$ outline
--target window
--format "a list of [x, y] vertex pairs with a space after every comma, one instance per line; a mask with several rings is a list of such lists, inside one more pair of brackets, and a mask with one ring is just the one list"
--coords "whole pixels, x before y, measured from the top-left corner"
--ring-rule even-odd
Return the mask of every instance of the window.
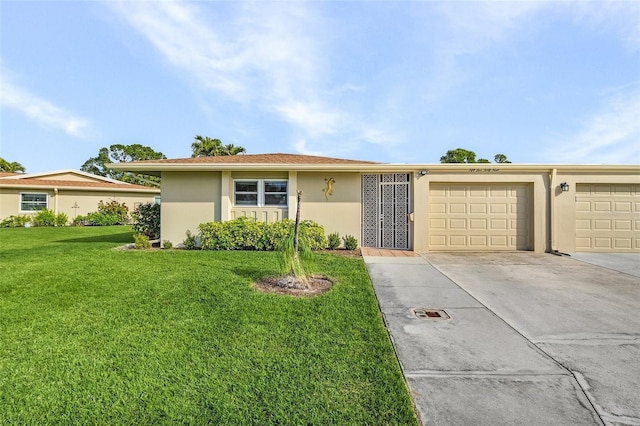
[[264, 195], [264, 206], [287, 206], [287, 181], [263, 181]]
[[235, 204], [243, 206], [258, 206], [258, 181], [235, 181], [235, 192], [234, 190], [235, 198]]
[[46, 193], [21, 193], [21, 197], [20, 208], [21, 211], [35, 211], [44, 210], [48, 208], [47, 200], [48, 198]]
[[234, 183], [234, 204], [237, 206], [276, 207], [287, 207], [288, 195], [287, 187], [288, 183], [286, 180], [236, 180]]

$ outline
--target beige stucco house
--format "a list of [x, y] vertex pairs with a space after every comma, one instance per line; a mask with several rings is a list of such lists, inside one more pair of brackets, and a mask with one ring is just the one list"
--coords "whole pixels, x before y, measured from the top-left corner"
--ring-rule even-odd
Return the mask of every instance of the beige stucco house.
[[107, 203], [114, 200], [120, 203], [125, 203], [131, 212], [138, 204], [159, 201], [160, 189], [126, 183], [76, 170], [62, 170], [49, 172], [27, 174], [9, 173], [0, 173], [0, 220], [10, 216], [34, 214], [40, 209], [48, 209], [57, 213], [65, 213], [71, 222], [77, 216], [97, 211], [99, 201]]
[[112, 168], [162, 176], [161, 238], [178, 245], [184, 240], [186, 230], [196, 232], [200, 223], [233, 219], [241, 215], [268, 221], [295, 217], [297, 189], [302, 191], [301, 218], [313, 220], [323, 225], [327, 233], [336, 232], [356, 236], [362, 246], [413, 250], [419, 252], [442, 251], [557, 251], [561, 252], [596, 251], [640, 252], [640, 165], [540, 165], [518, 164], [392, 164], [287, 154], [261, 154], [224, 157], [208, 157], [160, 160], [115, 164]]

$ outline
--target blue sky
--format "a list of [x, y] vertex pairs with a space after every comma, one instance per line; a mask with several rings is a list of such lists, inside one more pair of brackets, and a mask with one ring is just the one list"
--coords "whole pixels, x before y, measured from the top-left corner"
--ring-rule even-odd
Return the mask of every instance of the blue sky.
[[320, 1], [200, 2], [108, 1], [0, 1], [0, 6], [0, 157], [23, 164], [29, 173], [79, 167], [103, 147], [118, 143], [147, 145], [171, 158], [189, 157], [194, 135], [208, 136], [247, 148], [248, 153], [288, 152], [387, 162], [436, 163], [447, 150], [462, 147], [488, 159], [501, 152], [516, 163], [577, 163], [640, 164], [640, 2], [530, 1]]

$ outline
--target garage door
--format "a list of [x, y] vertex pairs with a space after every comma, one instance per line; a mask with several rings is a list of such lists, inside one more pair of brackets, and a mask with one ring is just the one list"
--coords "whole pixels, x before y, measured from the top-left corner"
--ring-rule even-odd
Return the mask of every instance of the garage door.
[[640, 185], [590, 184], [578, 184], [576, 190], [576, 251], [613, 252], [627, 252], [640, 251]]
[[529, 218], [529, 190], [527, 184], [445, 184], [431, 183], [429, 198], [429, 249], [434, 251], [453, 250], [485, 251], [512, 250], [531, 250]]

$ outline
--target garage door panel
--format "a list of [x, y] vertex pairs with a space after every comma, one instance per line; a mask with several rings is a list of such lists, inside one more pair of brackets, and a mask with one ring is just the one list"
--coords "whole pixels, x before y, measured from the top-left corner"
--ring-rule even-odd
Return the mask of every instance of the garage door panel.
[[447, 221], [445, 228], [430, 226], [430, 250], [505, 250], [530, 249], [529, 229], [528, 188], [526, 184], [443, 184], [432, 183], [429, 195], [429, 204], [438, 206], [445, 205], [444, 209], [430, 207], [430, 224], [441, 225], [443, 220]]
[[615, 238], [614, 241], [614, 248], [619, 250], [623, 250], [630, 249], [633, 247], [632, 240], [631, 238]]
[[630, 220], [615, 220], [614, 223], [614, 230], [619, 231], [631, 231], [632, 229], [632, 221]]
[[507, 219], [491, 219], [490, 223], [491, 225], [490, 229], [493, 230], [507, 230]]
[[591, 228], [591, 220], [585, 219], [579, 219], [581, 220], [576, 220], [576, 230], [590, 230]]
[[491, 204], [490, 205], [490, 213], [493, 214], [506, 214], [508, 210], [507, 209], [507, 204], [497, 203], [493, 203]]
[[467, 228], [467, 220], [465, 219], [450, 219], [449, 222], [449, 229], [452, 230], [466, 230]]
[[487, 190], [486, 188], [478, 187], [473, 187], [469, 188], [469, 197], [474, 198], [483, 198], [483, 199], [487, 197]]
[[640, 251], [640, 192], [640, 185], [612, 184], [578, 184], [576, 188], [576, 217], [575, 222], [577, 251], [597, 251], [608, 252], [612, 251], [629, 252]]
[[430, 229], [437, 230], [442, 230], [446, 229], [446, 219], [430, 219], [429, 224]]
[[469, 229], [474, 230], [486, 230], [488, 221], [485, 219], [470, 219], [469, 222]]
[[449, 212], [452, 214], [466, 214], [467, 210], [467, 205], [463, 203], [453, 203], [449, 204]]
[[617, 212], [630, 212], [633, 210], [631, 201], [628, 201], [624, 202], [615, 202], [614, 205], [614, 211]]
[[472, 247], [482, 248], [487, 246], [487, 236], [485, 235], [470, 235], [469, 238], [469, 246]]
[[470, 203], [469, 206], [469, 212], [472, 214], [478, 214], [485, 215], [487, 211], [487, 207], [486, 203], [478, 204], [480, 203]]

